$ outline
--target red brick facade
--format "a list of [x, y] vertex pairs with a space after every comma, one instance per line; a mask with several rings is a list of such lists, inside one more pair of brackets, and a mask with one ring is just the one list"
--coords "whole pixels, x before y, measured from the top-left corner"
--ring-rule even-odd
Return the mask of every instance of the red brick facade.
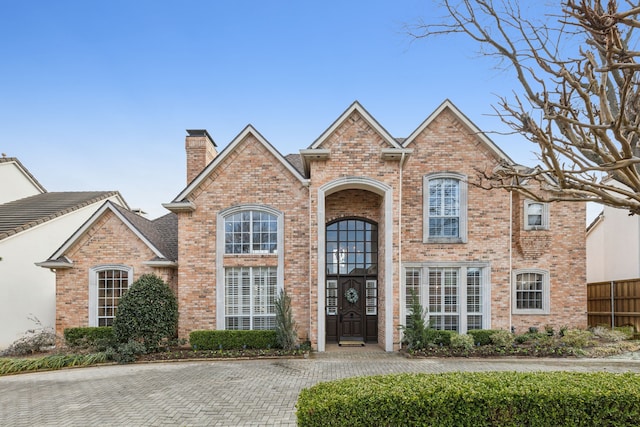
[[[167, 207], [178, 215], [178, 265], [160, 268], [143, 263], [154, 256], [138, 236], [119, 223], [118, 217], [106, 214], [96, 222], [64, 253], [74, 266], [57, 272], [57, 329], [88, 324], [88, 276], [91, 268], [104, 264], [132, 265], [135, 278], [146, 272], [158, 273], [176, 290], [179, 303], [179, 335], [185, 339], [193, 329], [224, 329], [225, 307], [231, 297], [225, 294], [226, 269], [270, 267], [278, 271], [278, 288], [284, 288], [291, 297], [299, 337], [323, 351], [333, 321], [327, 309], [332, 292], [325, 287], [331, 273], [326, 267], [326, 225], [342, 219], [362, 220], [377, 226], [377, 272], [367, 278], [377, 280], [376, 316], [367, 318], [376, 323], [377, 342], [387, 350], [397, 349], [400, 340], [399, 325], [404, 324], [407, 271], [420, 273], [421, 290], [427, 307], [437, 295], [439, 275], [455, 279], [454, 294], [446, 294], [439, 304], [449, 304], [443, 322], [453, 322], [463, 332], [478, 321], [486, 328], [524, 330], [531, 326], [586, 326], [585, 249], [585, 206], [558, 203], [548, 206], [548, 228], [525, 231], [524, 199], [504, 191], [487, 191], [460, 181], [460, 194], [466, 194], [466, 204], [460, 203], [460, 241], [434, 240], [426, 235], [427, 183], [431, 176], [467, 177], [471, 183], [479, 169], [494, 166], [505, 155], [487, 139], [451, 104], [447, 101], [402, 143], [394, 139], [356, 102], [308, 149], [301, 151], [302, 166], [293, 166], [252, 128], [247, 128], [220, 154], [205, 149], [207, 136], [187, 138], [188, 176], [189, 186]], [[272, 253], [225, 254], [225, 214], [244, 210], [266, 210], [278, 218], [279, 247]], [[516, 292], [516, 274], [523, 272], [545, 277], [543, 309], [516, 310], [516, 299], [526, 294]], [[467, 312], [474, 289], [481, 289], [477, 303], [482, 313], [472, 316]], [[473, 276], [476, 288], [469, 287]], [[200, 151], [189, 152], [191, 146]]]

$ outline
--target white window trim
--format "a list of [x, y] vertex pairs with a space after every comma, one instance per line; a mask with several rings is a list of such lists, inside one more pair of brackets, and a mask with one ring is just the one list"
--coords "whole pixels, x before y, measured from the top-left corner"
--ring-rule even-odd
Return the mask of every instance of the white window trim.
[[[440, 172], [423, 176], [423, 243], [467, 243], [467, 229], [468, 207], [468, 191], [467, 176], [459, 173], [451, 172]], [[459, 181], [460, 200], [459, 213], [459, 236], [454, 238], [444, 237], [429, 237], [429, 181], [436, 179], [442, 179], [444, 178], [454, 179]]]
[[[549, 209], [550, 211], [549, 203], [541, 202], [536, 201], [528, 199], [524, 201], [523, 210], [523, 220], [524, 230], [548, 230], [550, 222], [550, 216]], [[542, 224], [538, 226], [530, 226], [528, 223], [528, 216], [529, 206], [533, 204], [538, 204], [542, 205]]]
[[[218, 212], [216, 224], [216, 259], [215, 263], [216, 269], [216, 329], [221, 330], [226, 329], [225, 297], [225, 278], [224, 259], [225, 255], [230, 256], [277, 256], [277, 290], [279, 294], [284, 288], [284, 213], [265, 205], [247, 204], [242, 205], [236, 205]], [[246, 210], [261, 211], [277, 216], [277, 250], [276, 254], [261, 255], [259, 254], [225, 254], [225, 216]], [[242, 267], [242, 265], [234, 266], [235, 267]]]
[[133, 282], [133, 267], [120, 264], [106, 264], [93, 267], [89, 269], [88, 312], [88, 326], [98, 326], [98, 289], [97, 276], [99, 272], [107, 270], [122, 270], [127, 271], [128, 277], [128, 287], [130, 288]]
[[[512, 276], [512, 314], [517, 315], [546, 315], [550, 314], [550, 275], [547, 270], [537, 269], [518, 269], [513, 271]], [[539, 274], [542, 275], [543, 284], [542, 295], [543, 301], [542, 299], [543, 309], [517, 309], [517, 279], [518, 275], [527, 273]]]
[[467, 296], [466, 277], [468, 268], [477, 268], [481, 269], [482, 279], [482, 329], [491, 329], [491, 267], [490, 263], [480, 262], [423, 262], [421, 263], [409, 262], [402, 264], [402, 282], [400, 308], [400, 318], [403, 323], [408, 313], [408, 308], [406, 304], [406, 272], [408, 268], [417, 268], [421, 270], [420, 281], [420, 303], [423, 308], [428, 308], [429, 301], [428, 297], [428, 285], [429, 269], [434, 268], [456, 268], [459, 270], [458, 277], [458, 301], [459, 333], [467, 333], [467, 317], [468, 313], [466, 312]]
[[[249, 301], [249, 313], [247, 314], [225, 315], [224, 329], [226, 329], [227, 318], [232, 317], [249, 317], [250, 330], [255, 330], [255, 317], [273, 317], [275, 325], [275, 318], [277, 314], [274, 308], [274, 313], [264, 314], [256, 314], [255, 296], [254, 291], [256, 287], [256, 277], [255, 270], [266, 268], [274, 268], [276, 267], [262, 266], [253, 266], [247, 267], [241, 266], [243, 267], [228, 267], [228, 269], [248, 269], [249, 271], [250, 290]], [[281, 291], [281, 287], [279, 283], [276, 283], [276, 299]], [[222, 285], [226, 291], [226, 274], [227, 268], [225, 268], [225, 281]], [[226, 305], [221, 309], [226, 310]]]

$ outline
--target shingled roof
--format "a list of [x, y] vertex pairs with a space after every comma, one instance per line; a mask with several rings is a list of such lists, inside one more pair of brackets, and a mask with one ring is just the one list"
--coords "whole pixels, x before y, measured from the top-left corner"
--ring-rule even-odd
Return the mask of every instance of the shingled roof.
[[0, 205], [0, 240], [29, 229], [33, 227], [113, 196], [119, 195], [118, 191], [88, 191], [84, 192], [48, 192], [5, 203]]
[[165, 259], [173, 261], [177, 261], [178, 257], [178, 223], [176, 214], [170, 213], [154, 220], [149, 220], [120, 206], [114, 204], [113, 206], [145, 237], [161, 252]]
[[115, 215], [154, 252], [155, 257], [144, 262], [153, 265], [171, 267], [177, 266], [178, 254], [178, 223], [176, 214], [171, 213], [154, 220], [149, 220], [111, 201], [107, 200], [48, 260], [35, 264], [47, 268], [71, 268], [73, 263], [65, 254], [68, 249], [75, 244], [82, 235], [87, 232], [106, 211], [110, 211]]

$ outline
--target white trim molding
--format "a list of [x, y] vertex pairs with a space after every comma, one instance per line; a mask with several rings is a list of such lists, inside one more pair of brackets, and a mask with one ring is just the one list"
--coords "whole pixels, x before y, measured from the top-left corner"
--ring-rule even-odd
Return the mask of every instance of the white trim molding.
[[324, 352], [326, 347], [326, 330], [325, 315], [326, 307], [325, 288], [326, 272], [325, 268], [326, 232], [326, 223], [325, 200], [327, 196], [336, 192], [348, 189], [359, 189], [370, 191], [383, 197], [384, 203], [384, 261], [384, 269], [385, 303], [384, 309], [385, 333], [385, 351], [393, 352], [393, 333], [395, 329], [393, 323], [394, 300], [393, 295], [393, 278], [394, 266], [393, 261], [393, 189], [385, 183], [366, 177], [348, 176], [334, 180], [319, 187], [317, 197], [317, 229], [318, 235], [317, 264], [318, 278], [317, 289], [318, 307], [317, 316], [318, 352]]
[[[244, 211], [259, 211], [268, 213], [277, 217], [277, 250], [276, 254], [268, 254], [264, 256], [277, 256], [277, 282], [278, 292], [284, 288], [284, 213], [267, 205], [249, 204], [244, 204], [240, 205], [235, 205], [218, 212], [216, 226], [216, 308], [216, 329], [221, 330], [225, 329], [225, 274], [224, 267], [225, 245], [225, 218], [230, 215]], [[244, 254], [228, 254], [242, 257]], [[248, 254], [254, 256], [257, 254]]]

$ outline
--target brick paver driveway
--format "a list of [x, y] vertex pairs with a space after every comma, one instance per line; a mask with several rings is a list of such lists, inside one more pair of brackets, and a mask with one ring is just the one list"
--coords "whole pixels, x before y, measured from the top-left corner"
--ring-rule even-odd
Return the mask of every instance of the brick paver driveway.
[[552, 370], [630, 372], [640, 372], [640, 361], [603, 360], [529, 359], [472, 360], [468, 359], [407, 359], [399, 355], [378, 352], [341, 350], [316, 356], [309, 359], [292, 359], [163, 363], [98, 367], [0, 377], [0, 426], [139, 426], [162, 425], [197, 426], [224, 426], [257, 425], [272, 426], [295, 425], [295, 403], [301, 389], [322, 381], [354, 376], [404, 372], [490, 371], [533, 371]]

